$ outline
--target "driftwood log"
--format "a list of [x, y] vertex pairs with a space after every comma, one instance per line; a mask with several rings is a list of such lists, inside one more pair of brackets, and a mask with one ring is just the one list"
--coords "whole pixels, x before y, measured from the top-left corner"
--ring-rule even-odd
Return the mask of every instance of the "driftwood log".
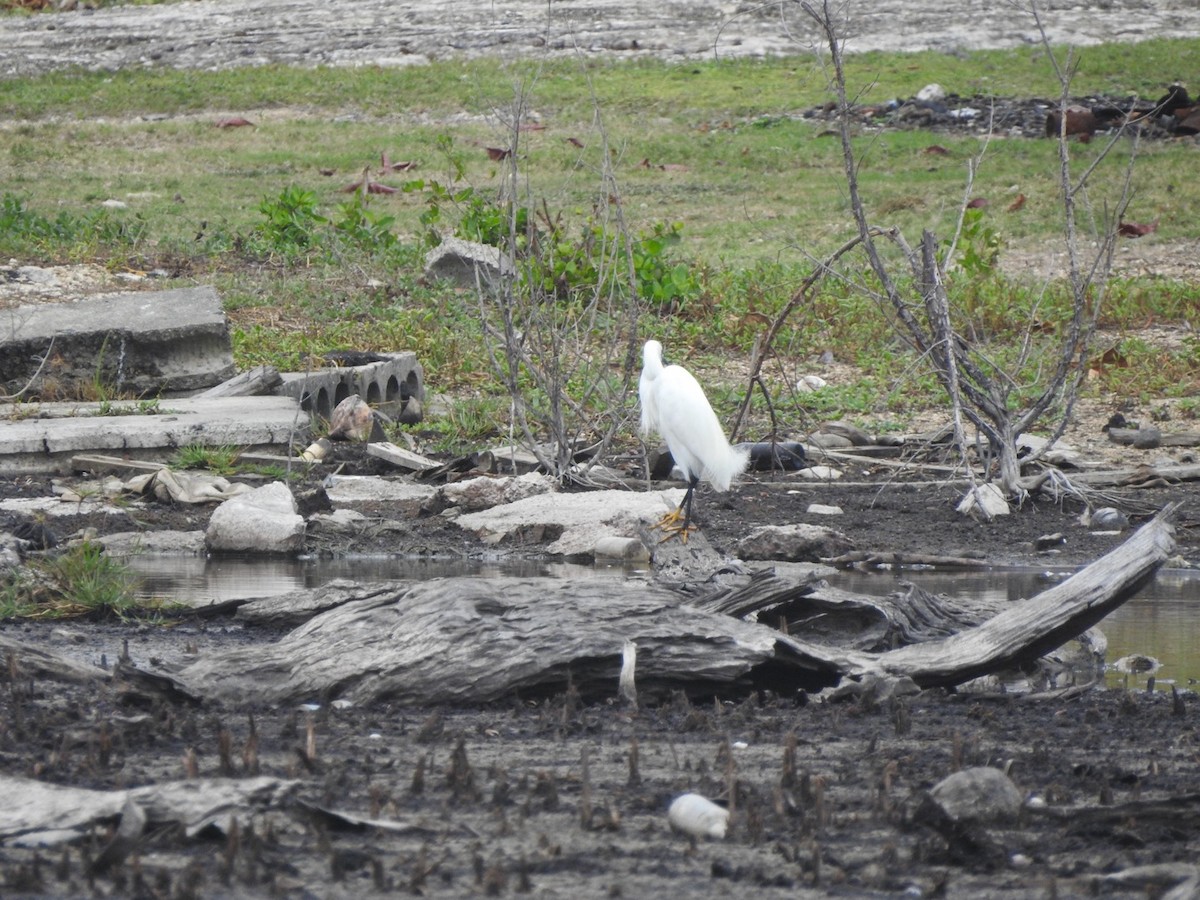
[[[733, 694], [753, 686], [756, 669], [777, 659], [779, 634], [771, 628], [681, 605], [676, 594], [666, 588], [633, 581], [447, 578], [413, 584], [383, 595], [352, 601], [319, 615], [270, 646], [235, 650], [201, 659], [177, 673], [182, 683], [208, 697], [234, 699], [252, 696], [267, 702], [346, 698], [360, 703], [385, 698], [408, 705], [480, 703], [508, 696], [558, 693], [572, 683], [583, 694], [615, 696], [625, 639], [637, 642], [637, 683], [642, 697], [654, 687]], [[787, 678], [794, 687], [836, 683], [842, 654], [814, 646], [797, 655], [790, 651]]]
[[[1149, 581], [1175, 548], [1168, 513], [1146, 524], [1121, 546], [1064, 582], [957, 633], [879, 653], [825, 645], [763, 625], [682, 604], [674, 591], [633, 581], [452, 578], [414, 584], [348, 602], [314, 617], [273, 645], [213, 655], [187, 666], [177, 676], [190, 693], [230, 700], [252, 696], [267, 702], [346, 698], [360, 703], [384, 699], [410, 705], [479, 703], [513, 695], [542, 695], [574, 687], [584, 695], [616, 696], [624, 640], [638, 644], [636, 679], [640, 697], [661, 689], [723, 695], [764, 687], [782, 693], [828, 687], [844, 678], [911, 679], [918, 687], [950, 686], [1034, 660], [1090, 628]], [[904, 614], [915, 637], [938, 635], [937, 610], [926, 595], [917, 599], [926, 612]], [[968, 626], [975, 612], [949, 607], [942, 611]], [[718, 605], [732, 606], [727, 594]]]

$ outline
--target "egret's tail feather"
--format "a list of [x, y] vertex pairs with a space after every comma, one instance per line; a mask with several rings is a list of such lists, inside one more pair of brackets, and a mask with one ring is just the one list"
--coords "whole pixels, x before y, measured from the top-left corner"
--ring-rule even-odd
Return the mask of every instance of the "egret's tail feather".
[[718, 491], [724, 491], [728, 490], [733, 480], [745, 471], [749, 463], [750, 454], [748, 448], [727, 446], [722, 454], [713, 454], [717, 458], [706, 460], [706, 480]]

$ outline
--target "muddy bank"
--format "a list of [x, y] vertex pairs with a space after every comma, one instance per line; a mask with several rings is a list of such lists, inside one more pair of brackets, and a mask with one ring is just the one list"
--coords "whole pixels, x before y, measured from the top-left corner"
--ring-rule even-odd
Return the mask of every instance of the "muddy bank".
[[[109, 839], [102, 822], [72, 847], [0, 847], [0, 875], [6, 896], [266, 897], [283, 896], [797, 897], [880, 896], [1011, 898], [1096, 895], [1142, 899], [1183, 878], [1199, 855], [1194, 754], [1198, 701], [1119, 690], [1030, 698], [927, 693], [882, 703], [814, 703], [763, 696], [727, 703], [690, 703], [678, 698], [635, 713], [607, 702], [584, 706], [570, 696], [534, 702], [518, 699], [477, 710], [334, 707], [265, 708], [251, 698], [235, 706], [130, 708], [116, 686], [99, 692], [21, 678], [6, 669], [0, 703], [0, 773], [104, 790], [197, 777], [295, 779], [289, 800], [264, 809], [233, 811], [238, 823], [188, 836], [177, 826], [148, 831], [125, 862], [99, 874], [87, 872]], [[916, 819], [924, 792], [953, 772], [972, 765], [1004, 768], [1030, 804], [1017, 820], [990, 825], [958, 844]], [[694, 847], [666, 826], [666, 805], [687, 789], [733, 805], [729, 836]], [[221, 626], [175, 629], [166, 637], [187, 654], [204, 653]], [[53, 625], [4, 626], [29, 641], [52, 638]], [[113, 659], [130, 632], [108, 631]]]
[[[818, 38], [796, 4], [645, 2], [640, 0], [546, 3], [535, 0], [514, 0], [477, 4], [442, 4], [421, 0], [398, 3], [370, 0], [321, 3], [314, 0], [269, 0], [248, 4], [233, 0], [202, 1], [0, 17], [0, 76], [26, 76], [75, 67], [99, 70], [150, 67], [217, 69], [261, 64], [403, 66], [452, 57], [569, 55], [682, 59], [752, 57], [806, 53]], [[849, 51], [934, 49], [948, 52], [1035, 45], [1040, 39], [1034, 18], [1000, 2], [947, 0], [880, 0], [870, 3], [833, 4], [845, 21]], [[1187, 0], [1112, 0], [1096, 4], [1040, 3], [1042, 22], [1053, 42], [1081, 46], [1106, 41], [1133, 41], [1200, 34], [1200, 8]], [[1164, 81], [1181, 75], [1166, 72]]]

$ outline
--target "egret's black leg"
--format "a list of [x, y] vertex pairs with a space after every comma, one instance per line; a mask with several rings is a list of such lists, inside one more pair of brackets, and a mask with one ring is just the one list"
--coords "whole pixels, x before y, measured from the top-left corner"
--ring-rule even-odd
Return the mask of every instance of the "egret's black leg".
[[680, 509], [684, 511], [682, 532], [686, 535], [690, 521], [691, 510], [694, 492], [700, 481], [699, 476], [693, 476], [690, 480], [683, 500], [680, 505]]

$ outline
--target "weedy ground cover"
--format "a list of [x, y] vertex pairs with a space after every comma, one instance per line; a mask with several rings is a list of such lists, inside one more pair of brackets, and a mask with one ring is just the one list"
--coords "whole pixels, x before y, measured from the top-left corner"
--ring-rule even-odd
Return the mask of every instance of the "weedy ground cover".
[[[5, 147], [0, 148], [0, 255], [32, 263], [97, 259], [115, 270], [158, 271], [182, 283], [215, 283], [235, 325], [235, 354], [243, 367], [267, 361], [292, 370], [329, 349], [415, 350], [433, 387], [456, 398], [435, 427], [444, 443], [479, 437], [481, 408], [502, 419], [504, 407], [481, 339], [479, 297], [422, 277], [422, 256], [440, 233], [502, 241], [509, 217], [521, 215], [542, 240], [538, 277], [560, 304], [597, 272], [594, 249], [614, 224], [599, 211], [617, 203], [628, 240], [622, 261], [645, 309], [638, 331], [661, 339], [691, 366], [708, 370], [715, 404], [729, 408], [741, 391], [737, 361], [820, 258], [851, 235], [838, 142], [804, 112], [829, 100], [826, 71], [818, 59], [668, 63], [446, 61], [410, 69], [246, 69], [224, 72], [74, 72], [0, 82]], [[1053, 242], [1061, 232], [1056, 147], [1051, 140], [953, 134], [862, 128], [854, 141], [862, 192], [878, 224], [950, 236], [957, 225], [969, 160], [984, 152], [970, 193], [989, 202], [966, 219], [951, 273], [959, 327], [989, 341], [1000, 365], [1032, 328], [1053, 328], [1065, 296], [1058, 286], [1002, 273], [1004, 255]], [[791, 398], [792, 418], [895, 416], [938, 402], [937, 392], [868, 293], [832, 279], [790, 321], [781, 338], [780, 396], [793, 372], [827, 353], [859, 374], [819, 395]], [[1041, 49], [966, 54], [866, 54], [851, 59], [849, 75], [861, 104], [908, 97], [933, 80], [978, 104], [990, 97], [1055, 97], [1055, 81]], [[1195, 240], [1200, 181], [1186, 177], [1197, 150], [1192, 140], [1137, 145], [1133, 211], [1159, 228], [1149, 241]], [[1158, 97], [1167, 81], [1186, 78], [1200, 40], [1162, 40], [1086, 49], [1075, 77], [1073, 92]], [[1200, 346], [1188, 339], [1167, 350], [1130, 337], [1120, 337], [1121, 366], [1102, 366], [1090, 390], [1156, 397], [1194, 395], [1200, 370]], [[1147, 276], [1115, 283], [1100, 322], [1119, 334], [1147, 323], [1183, 323], [1197, 306], [1196, 286]], [[1099, 166], [1087, 202], [1098, 224], [1135, 145], [1124, 138], [1101, 159], [1099, 143], [1072, 145], [1077, 164]], [[521, 169], [522, 197], [501, 195], [511, 153]], [[1040, 361], [1033, 357], [1026, 373], [1032, 383]]]

